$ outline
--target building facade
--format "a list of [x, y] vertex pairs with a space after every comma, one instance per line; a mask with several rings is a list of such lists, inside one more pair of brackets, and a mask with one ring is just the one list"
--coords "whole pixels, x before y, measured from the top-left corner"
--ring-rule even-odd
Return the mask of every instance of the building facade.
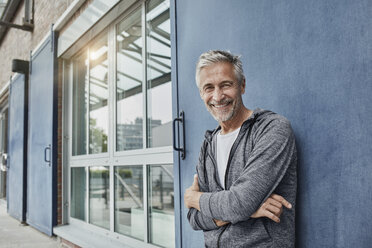
[[6, 200], [9, 215], [49, 235], [56, 235], [66, 247], [203, 247], [203, 234], [190, 229], [187, 220], [187, 210], [183, 204], [183, 191], [191, 185], [205, 129], [213, 129], [216, 125], [203, 106], [194, 78], [196, 60], [202, 52], [213, 49], [225, 49], [242, 55], [247, 84], [243, 100], [248, 107], [270, 109], [287, 117], [292, 123], [299, 151], [297, 218], [297, 247], [367, 247], [372, 242], [370, 232], [372, 225], [366, 221], [372, 217], [371, 204], [372, 171], [369, 165], [371, 126], [370, 104], [372, 56], [371, 52], [372, 36], [370, 30], [372, 6], [369, 0], [345, 1], [310, 1], [136, 0], [68, 0], [58, 1], [10, 0], [0, 5], [3, 9], [0, 26], [0, 151], [1, 155], [0, 184], [0, 199]]

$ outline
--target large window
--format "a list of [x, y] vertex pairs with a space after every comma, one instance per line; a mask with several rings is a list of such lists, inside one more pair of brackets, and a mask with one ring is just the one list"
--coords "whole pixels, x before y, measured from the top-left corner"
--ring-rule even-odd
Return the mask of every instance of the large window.
[[[148, 1], [146, 8], [146, 15], [142, 17], [142, 9], [140, 8], [134, 11], [117, 25], [116, 44], [116, 101], [117, 110], [116, 115], [117, 119], [116, 132], [116, 151], [139, 149], [146, 147], [153, 147], [170, 146], [172, 138], [171, 134], [171, 115], [172, 111], [171, 94], [171, 66], [169, 2], [156, 0], [157, 1]], [[145, 17], [146, 23], [146, 30], [142, 26], [142, 21]], [[144, 44], [146, 44], [146, 49], [142, 49]], [[147, 105], [144, 106], [144, 98]], [[144, 33], [146, 39], [143, 39]]]
[[172, 223], [174, 222], [174, 202], [173, 179], [173, 165], [168, 164], [160, 165], [152, 165], [148, 167], [149, 171], [149, 210], [150, 234], [149, 236], [152, 243], [167, 247], [171, 247], [175, 239], [175, 235]]
[[144, 213], [143, 188], [143, 171], [142, 166], [116, 166], [115, 171], [115, 231], [127, 235], [143, 240], [144, 238], [144, 232], [145, 228], [143, 224]]
[[169, 0], [149, 0], [136, 3], [123, 13], [123, 17], [110, 25], [69, 60], [70, 75], [70, 136], [68, 161], [70, 166], [70, 219], [88, 224], [105, 232], [109, 231], [113, 235], [139, 243], [141, 247], [175, 247], [174, 212], [173, 163], [171, 120], [172, 116], [171, 87], [171, 72]]
[[159, 1], [149, 1], [146, 14], [147, 38], [147, 108], [148, 112], [147, 123], [147, 147], [156, 147], [170, 145], [172, 141], [171, 130], [172, 111], [171, 90], [171, 64], [170, 33], [170, 26], [169, 9], [166, 1], [159, 4]]
[[107, 34], [104, 34], [91, 46], [87, 49], [85, 49], [77, 56], [73, 59], [73, 116], [72, 120], [73, 124], [73, 155], [79, 155], [100, 153], [107, 152], [108, 132], [108, 61], [107, 51], [108, 49], [107, 40]]
[[144, 78], [142, 49], [143, 41], [142, 36], [141, 13], [142, 9], [140, 7], [117, 25], [117, 33], [116, 37], [117, 43], [116, 60], [117, 64], [116, 77], [116, 92], [117, 112], [116, 135], [116, 147], [117, 151], [139, 149], [143, 148], [143, 119], [144, 114], [143, 101], [143, 78]]

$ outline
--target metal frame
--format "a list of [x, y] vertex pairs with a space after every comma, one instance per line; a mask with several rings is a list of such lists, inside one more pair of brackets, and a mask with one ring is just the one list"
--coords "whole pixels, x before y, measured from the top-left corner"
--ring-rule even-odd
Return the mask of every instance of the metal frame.
[[[79, 51], [85, 46], [95, 37], [101, 32], [109, 26], [114, 21], [122, 15], [117, 13], [121, 13], [124, 11], [127, 15], [130, 11], [136, 4], [136, 0], [127, 0], [125, 1], [120, 1], [111, 9], [100, 19], [99, 19], [97, 23], [93, 24], [94, 26], [87, 31], [76, 41], [69, 47], [65, 49], [58, 52], [58, 56], [65, 59], [69, 59], [71, 57]], [[77, 11], [80, 6], [86, 1], [84, 0], [74, 0], [79, 2], [76, 7], [68, 11], [74, 12], [72, 11]], [[59, 23], [57, 20], [57, 27], [62, 30], [64, 20]], [[66, 20], [70, 20], [71, 13], [66, 13]]]
[[[8, 124], [8, 121], [9, 115], [5, 121], [5, 112], [9, 110], [8, 106], [8, 102], [6, 105], [1, 108], [0, 109], [0, 164], [5, 167], [5, 171], [2, 171], [2, 168], [0, 168], [0, 174], [2, 174], [5, 176], [0, 175], [0, 189], [5, 197], [3, 199], [1, 195], [0, 196], [0, 200], [4, 199], [5, 201], [7, 198], [6, 189], [6, 183], [7, 179], [6, 172], [6, 163], [5, 165], [1, 164], [3, 163], [3, 159], [4, 155], [6, 158], [8, 151], [4, 149], [4, 146], [7, 146], [8, 139], [8, 135], [5, 135], [5, 129]], [[5, 186], [5, 188], [2, 188], [2, 186]]]
[[69, 181], [69, 167], [64, 165], [68, 165], [68, 157], [64, 154], [69, 154], [68, 139], [68, 124], [68, 119], [66, 113], [68, 109], [69, 99], [68, 100], [69, 94], [67, 94], [69, 85], [68, 83], [69, 79], [68, 76], [72, 75], [69, 70], [70, 69], [68, 61], [62, 59], [61, 63], [62, 63], [61, 69], [62, 68], [62, 109], [62, 149], [62, 162], [61, 160], [62, 172], [62, 224], [68, 223], [68, 216], [70, 215], [68, 206], [69, 202], [69, 193], [64, 185], [67, 185]]
[[[172, 70], [171, 72], [172, 76], [172, 103], [176, 103], [172, 110], [173, 117], [178, 117], [179, 111], [179, 101], [178, 96], [179, 92], [178, 87], [178, 55], [177, 20], [177, 0], [173, 0], [175, 1], [170, 1], [170, 9], [171, 31], [171, 44], [172, 64], [171, 62]], [[180, 166], [180, 160], [179, 152], [174, 151], [174, 178], [175, 196], [174, 200], [175, 218], [175, 227], [176, 247], [182, 247], [182, 226], [183, 222], [182, 217], [182, 196], [181, 189], [182, 181]], [[177, 137], [179, 141], [179, 132], [173, 134], [178, 136]]]
[[[109, 117], [108, 126], [108, 152], [99, 154], [92, 154], [72, 156], [72, 118], [73, 108], [72, 104], [73, 94], [73, 63], [72, 56], [66, 58], [66, 54], [72, 54], [68, 50], [63, 56], [64, 59], [63, 66], [66, 72], [63, 83], [64, 85], [64, 99], [63, 146], [64, 186], [64, 201], [70, 202], [71, 196], [71, 168], [78, 167], [85, 167], [86, 175], [86, 185], [85, 206], [86, 222], [70, 217], [70, 204], [64, 209], [66, 212], [63, 219], [67, 223], [78, 226], [89, 231], [104, 233], [108, 236], [127, 244], [131, 244], [137, 247], [159, 247], [149, 243], [148, 192], [148, 171], [150, 165], [163, 164], [173, 164], [173, 146], [148, 148], [147, 100], [147, 72], [146, 19], [146, 0], [142, 0], [137, 2], [128, 8], [110, 24], [100, 23], [100, 27], [105, 25], [108, 27], [98, 32], [105, 33], [108, 37], [108, 64], [114, 69], [108, 70], [108, 88], [109, 94], [108, 105], [108, 113]], [[142, 87], [143, 99], [143, 112], [144, 116], [143, 121], [143, 149], [124, 151], [116, 151], [116, 124], [117, 119], [116, 114], [117, 107], [116, 96], [116, 28], [119, 23], [138, 8], [141, 8], [141, 16], [143, 44], [142, 55], [143, 61], [142, 65], [143, 69]], [[133, 238], [115, 232], [115, 206], [114, 171], [116, 166], [126, 166], [128, 165], [135, 165], [142, 166], [143, 174], [143, 185], [144, 223], [147, 228], [144, 233], [144, 241], [139, 241]], [[110, 226], [109, 230], [94, 225], [89, 223], [89, 168], [93, 166], [108, 166], [110, 175], [109, 188], [110, 186]], [[99, 36], [89, 42], [88, 46], [94, 42]], [[77, 51], [75, 46], [69, 50]], [[89, 47], [86, 51], [89, 57]]]

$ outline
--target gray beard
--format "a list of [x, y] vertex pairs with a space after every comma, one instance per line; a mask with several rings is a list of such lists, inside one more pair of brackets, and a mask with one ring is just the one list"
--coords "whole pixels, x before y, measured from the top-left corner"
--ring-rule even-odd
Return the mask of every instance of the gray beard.
[[235, 113], [234, 109], [229, 113], [222, 118], [219, 116], [213, 115], [215, 114], [211, 111], [213, 110], [208, 109], [208, 110], [211, 114], [214, 119], [218, 122], [224, 122], [229, 120], [233, 117]]
[[241, 101], [239, 100], [237, 100], [236, 104], [235, 104], [230, 112], [222, 118], [218, 116], [214, 115], [213, 111], [212, 111], [211, 107], [208, 107], [207, 109], [211, 114], [214, 119], [218, 122], [220, 122], [218, 123], [228, 121], [234, 116], [235, 116], [237, 110], [241, 104]]

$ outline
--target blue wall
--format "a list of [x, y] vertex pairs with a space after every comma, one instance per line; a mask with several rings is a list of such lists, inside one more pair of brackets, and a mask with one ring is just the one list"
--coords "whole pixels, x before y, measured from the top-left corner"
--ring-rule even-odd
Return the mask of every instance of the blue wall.
[[[299, 153], [297, 219], [297, 247], [372, 247], [372, 112], [368, 109], [372, 107], [372, 1], [366, 0], [311, 0], [280, 0], [275, 1], [251, 0], [202, 0], [177, 0], [176, 5], [176, 22], [177, 34], [176, 39], [178, 85], [189, 85], [190, 92], [179, 92], [180, 103], [199, 98], [194, 81], [195, 63], [200, 53], [212, 49], [227, 49], [242, 56], [247, 83], [246, 93], [243, 98], [246, 106], [252, 109], [258, 107], [272, 110], [286, 116], [291, 122], [296, 135]], [[205, 110], [202, 101], [193, 102], [194, 109], [200, 109], [196, 115], [203, 117], [203, 122], [198, 121], [198, 130], [193, 133], [200, 144], [204, 130], [214, 128], [216, 124]], [[195, 163], [186, 166], [194, 167], [197, 159], [198, 147], [189, 147], [189, 159]], [[193, 125], [192, 120], [188, 119], [188, 125]]]

